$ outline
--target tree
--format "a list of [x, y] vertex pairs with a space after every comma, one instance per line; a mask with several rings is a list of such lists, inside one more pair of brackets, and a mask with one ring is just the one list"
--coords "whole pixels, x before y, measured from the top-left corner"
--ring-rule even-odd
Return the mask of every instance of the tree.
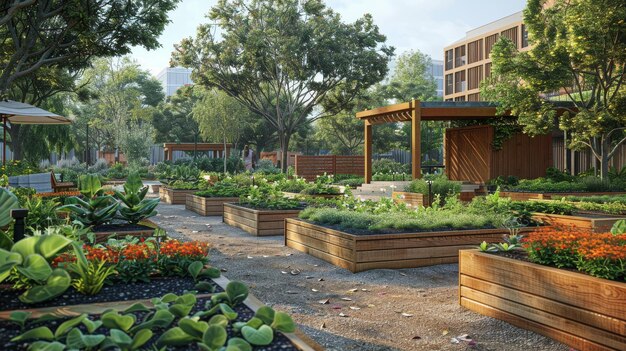
[[191, 86], [183, 86], [177, 90], [175, 94], [169, 97], [166, 102], [159, 104], [158, 108], [153, 118], [153, 125], [156, 131], [155, 142], [197, 142], [200, 135], [200, 129], [198, 123], [193, 117], [192, 112], [194, 107], [202, 98], [204, 89]]
[[8, 0], [0, 8], [0, 81], [0, 94], [6, 94], [15, 80], [29, 75], [42, 67], [50, 66], [63, 67], [73, 71], [87, 67], [93, 57], [107, 57], [128, 54], [133, 46], [142, 46], [148, 49], [159, 48], [158, 38], [168, 20], [167, 13], [173, 9], [180, 0], [94, 0], [86, 1], [64, 0]]
[[[624, 85], [626, 70], [626, 5], [623, 0], [556, 0], [549, 7], [546, 0], [529, 0], [524, 13], [525, 22], [533, 48], [527, 52], [518, 53], [511, 41], [501, 40], [492, 49], [492, 77], [481, 86], [481, 95], [487, 99], [499, 102], [499, 113], [509, 112], [518, 117], [526, 132], [532, 135], [550, 133], [558, 120], [560, 129], [568, 132], [571, 139], [568, 147], [576, 149], [588, 147], [600, 163], [601, 177], [606, 180], [608, 173], [608, 162], [626, 139], [626, 92]], [[554, 96], [565, 94], [568, 105], [559, 104]], [[564, 112], [562, 116], [558, 116], [559, 109]]]
[[436, 93], [436, 82], [430, 71], [432, 64], [432, 60], [429, 55], [423, 53], [418, 50], [416, 51], [408, 51], [398, 56], [394, 71], [388, 83], [385, 87], [385, 95], [389, 98], [395, 99], [402, 102], [411, 101], [413, 98], [421, 101], [431, 101], [439, 99]]
[[[194, 69], [192, 77], [196, 84], [219, 88], [265, 119], [276, 129], [283, 156], [282, 167], [286, 170], [288, 149], [291, 136], [302, 125], [327, 115], [335, 114], [348, 105], [359, 92], [383, 79], [387, 72], [387, 64], [394, 50], [384, 45], [386, 38], [381, 34], [369, 14], [351, 24], [341, 22], [340, 16], [324, 5], [321, 0], [221, 0], [210, 12], [209, 17], [220, 29], [218, 37], [210, 24], [200, 25], [195, 39], [184, 39], [176, 48], [173, 58], [174, 63]], [[324, 103], [327, 108], [315, 109]]]
[[[250, 113], [247, 109], [235, 99], [216, 89], [205, 91], [201, 100], [193, 109], [193, 117], [198, 122], [203, 137], [208, 140], [218, 140], [222, 142], [226, 151], [226, 143], [234, 143], [241, 135], [242, 130], [245, 126], [241, 117]], [[224, 152], [224, 173], [227, 173], [227, 157]]]
[[[92, 68], [86, 71], [83, 77], [87, 87], [90, 91], [90, 98], [78, 104], [75, 112], [80, 122], [77, 124], [85, 126], [85, 138], [88, 130], [89, 138], [84, 142], [95, 143], [99, 150], [107, 149], [116, 150], [123, 145], [138, 145], [134, 141], [130, 143], [128, 130], [145, 128], [147, 124], [151, 122], [156, 110], [155, 104], [163, 100], [164, 94], [156, 80], [146, 71], [141, 70], [138, 64], [127, 58], [115, 59], [106, 58], [96, 60]], [[133, 133], [131, 140], [138, 139], [138, 133]], [[149, 141], [153, 141], [150, 135]]]

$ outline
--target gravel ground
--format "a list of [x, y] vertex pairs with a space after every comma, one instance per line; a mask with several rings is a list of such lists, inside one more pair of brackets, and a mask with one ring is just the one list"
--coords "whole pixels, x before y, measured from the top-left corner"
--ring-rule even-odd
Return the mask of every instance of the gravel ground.
[[[539, 335], [464, 309], [458, 305], [458, 265], [443, 265], [412, 269], [390, 270], [374, 270], [355, 274], [290, 248], [284, 247], [282, 237], [255, 237], [223, 223], [221, 217], [202, 217], [177, 205], [160, 204], [155, 222], [166, 229], [170, 236], [181, 239], [206, 241], [212, 243], [211, 264], [227, 271], [223, 274], [231, 280], [239, 280], [249, 285], [252, 293], [266, 304], [289, 313], [307, 335], [329, 350], [462, 350], [527, 351], [531, 350], [568, 351], [568, 347]], [[466, 340], [457, 337], [467, 334]]]

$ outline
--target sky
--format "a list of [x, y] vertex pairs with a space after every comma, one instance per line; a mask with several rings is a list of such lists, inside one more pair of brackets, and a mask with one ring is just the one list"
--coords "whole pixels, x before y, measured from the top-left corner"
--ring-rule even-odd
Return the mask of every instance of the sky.
[[[387, 36], [387, 44], [396, 47], [396, 55], [409, 50], [419, 50], [429, 55], [434, 59], [442, 59], [444, 46], [464, 37], [467, 31], [522, 10], [525, 5], [526, 0], [326, 0], [326, 4], [341, 15], [344, 22], [352, 22], [367, 13], [372, 15], [381, 32]], [[208, 22], [206, 15], [218, 0], [182, 0], [176, 9], [169, 14], [170, 22], [159, 39], [162, 47], [151, 52], [139, 47], [134, 49], [131, 55], [143, 68], [155, 75], [168, 66], [173, 46], [185, 37], [195, 36], [196, 28], [199, 24]]]

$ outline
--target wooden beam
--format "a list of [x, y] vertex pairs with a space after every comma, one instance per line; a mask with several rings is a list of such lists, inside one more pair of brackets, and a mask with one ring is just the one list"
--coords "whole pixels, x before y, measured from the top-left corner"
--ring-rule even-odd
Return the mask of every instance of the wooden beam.
[[412, 117], [411, 121], [412, 125], [411, 132], [411, 139], [412, 143], [411, 147], [412, 157], [412, 178], [415, 179], [421, 178], [421, 111], [420, 102], [417, 100], [412, 100]]
[[370, 110], [367, 110], [359, 112], [356, 115], [357, 118], [364, 118], [392, 112], [398, 112], [404, 110], [410, 110], [410, 104], [408, 101], [407, 103], [403, 103], [386, 106]]
[[364, 151], [365, 165], [364, 170], [365, 168], [364, 180], [366, 184], [370, 184], [372, 177], [372, 125], [367, 121], [365, 121], [364, 140]]

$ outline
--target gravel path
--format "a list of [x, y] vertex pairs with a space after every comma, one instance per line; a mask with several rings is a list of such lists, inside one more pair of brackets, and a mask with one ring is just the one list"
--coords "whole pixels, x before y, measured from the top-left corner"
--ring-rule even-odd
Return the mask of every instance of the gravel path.
[[[170, 236], [185, 240], [198, 240], [210, 242], [213, 246], [211, 253], [211, 264], [227, 271], [223, 274], [231, 280], [239, 280], [249, 285], [253, 294], [266, 304], [289, 313], [305, 333], [329, 350], [357, 350], [361, 351], [380, 350], [466, 350], [527, 351], [531, 350], [568, 351], [568, 347], [539, 335], [464, 309], [458, 305], [458, 265], [443, 265], [413, 269], [389, 270], [374, 270], [355, 274], [290, 248], [284, 247], [282, 237], [256, 237], [222, 223], [221, 217], [202, 217], [184, 209], [185, 206], [160, 204], [155, 222], [166, 229]], [[458, 340], [457, 337], [465, 334], [474, 341]]]

